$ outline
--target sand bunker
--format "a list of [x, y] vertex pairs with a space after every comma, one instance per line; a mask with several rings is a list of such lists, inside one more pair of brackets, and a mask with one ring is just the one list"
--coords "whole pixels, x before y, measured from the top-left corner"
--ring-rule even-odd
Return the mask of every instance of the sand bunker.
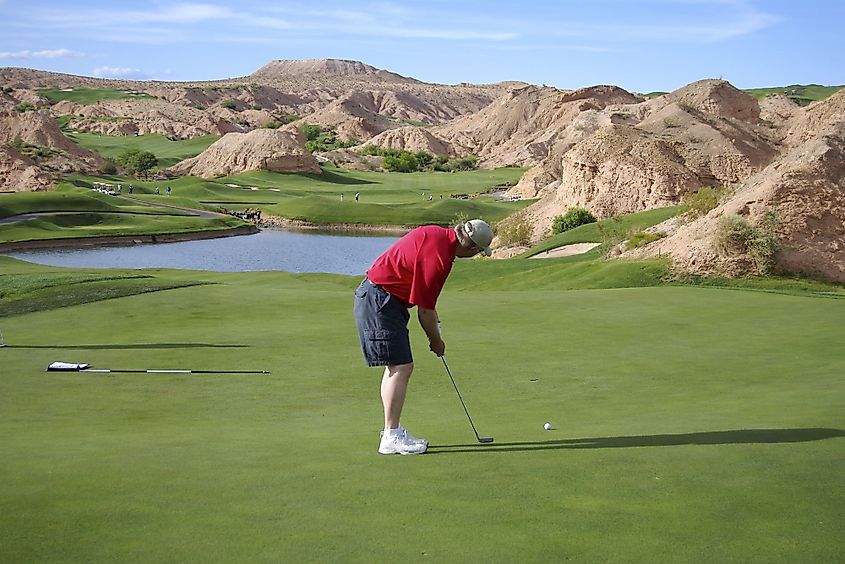
[[600, 245], [600, 243], [578, 243], [576, 244], [567, 245], [546, 251], [530, 257], [531, 259], [548, 258], [555, 258], [580, 254], [585, 253]]

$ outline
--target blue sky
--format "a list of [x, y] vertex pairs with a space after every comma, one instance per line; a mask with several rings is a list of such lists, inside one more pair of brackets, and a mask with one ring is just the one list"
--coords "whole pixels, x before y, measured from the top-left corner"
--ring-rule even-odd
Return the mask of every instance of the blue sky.
[[484, 83], [511, 80], [568, 88], [610, 83], [637, 92], [672, 90], [702, 78], [723, 78], [740, 88], [812, 83], [845, 85], [845, 43], [841, 27], [845, 19], [845, 0], [524, 0], [520, 2], [489, 0], [414, 0], [216, 1], [152, 1], [0, 0], [0, 66], [26, 67], [81, 75], [115, 78], [174, 80], [208, 80], [248, 75], [272, 59], [352, 59], [424, 81], [451, 84], [462, 82]]

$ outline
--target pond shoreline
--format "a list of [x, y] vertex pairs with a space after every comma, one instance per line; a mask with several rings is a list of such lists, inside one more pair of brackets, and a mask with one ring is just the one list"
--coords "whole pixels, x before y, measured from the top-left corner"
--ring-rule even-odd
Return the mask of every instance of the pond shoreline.
[[141, 235], [111, 236], [75, 238], [48, 239], [0, 243], [0, 254], [11, 252], [45, 249], [97, 247], [102, 246], [129, 246], [139, 244], [153, 244], [179, 242], [229, 237], [254, 234], [260, 232], [256, 225], [245, 225], [230, 229], [222, 230], [214, 230], [180, 233]]
[[410, 226], [343, 223], [334, 224], [326, 223], [317, 223], [301, 220], [294, 220], [276, 216], [264, 216], [260, 222], [260, 226], [298, 231], [320, 231], [331, 232], [336, 231], [341, 232], [383, 234], [403, 234], [408, 232], [414, 227]]
[[251, 224], [224, 230], [212, 230], [180, 233], [69, 238], [45, 239], [0, 243], [0, 254], [19, 251], [67, 248], [79, 248], [103, 246], [127, 246], [139, 244], [154, 244], [202, 240], [255, 234], [260, 231], [259, 227], [282, 229], [305, 232], [314, 231], [369, 234], [404, 234], [414, 228], [409, 226], [341, 223], [337, 224], [315, 223], [302, 220], [293, 220], [277, 216], [264, 216], [258, 225]]

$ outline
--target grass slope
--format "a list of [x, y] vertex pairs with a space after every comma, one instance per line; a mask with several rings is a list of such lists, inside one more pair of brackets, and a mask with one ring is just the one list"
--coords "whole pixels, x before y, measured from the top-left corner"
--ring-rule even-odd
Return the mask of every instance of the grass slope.
[[219, 136], [209, 135], [183, 140], [172, 140], [163, 135], [157, 134], [149, 134], [137, 136], [108, 136], [85, 132], [67, 131], [65, 135], [84, 148], [94, 151], [105, 157], [113, 160], [127, 149], [137, 149], [153, 153], [158, 159], [158, 168], [167, 168], [182, 160], [196, 156], [217, 140]]
[[[417, 366], [403, 421], [412, 431], [431, 440], [430, 454], [420, 457], [381, 457], [375, 453], [381, 418], [377, 389], [380, 371], [363, 367], [350, 312], [356, 277], [271, 273], [223, 274], [156, 270], [142, 273], [160, 282], [204, 284], [56, 308], [1, 317], [6, 342], [0, 386], [0, 551], [5, 561], [433, 561], [838, 562], [842, 557], [845, 493], [841, 486], [841, 462], [845, 453], [845, 349], [839, 345], [845, 300], [709, 288], [661, 287], [574, 290], [566, 261], [459, 261], [439, 303], [452, 368], [481, 433], [497, 438], [492, 446], [477, 445], [441, 363], [427, 352], [420, 329], [411, 323]], [[137, 272], [56, 269], [0, 260], [0, 273], [35, 302], [50, 299], [39, 292], [65, 275], [76, 288], [92, 283], [149, 285]], [[44, 368], [54, 360], [90, 363], [105, 368], [271, 369], [272, 375], [205, 375], [45, 373]]]
[[[142, 181], [125, 177], [72, 177], [55, 191], [44, 193], [14, 193], [0, 195], [0, 218], [28, 213], [79, 212], [72, 215], [46, 216], [0, 225], [0, 242], [64, 238], [187, 232], [224, 229], [244, 224], [240, 219], [194, 217], [172, 206], [196, 209], [237, 211], [257, 207], [267, 214], [319, 223], [395, 225], [450, 224], [458, 217], [481, 217], [493, 223], [528, 205], [530, 201], [500, 201], [486, 195], [464, 200], [449, 197], [455, 193], [484, 193], [499, 185], [516, 182], [524, 169], [506, 168], [456, 173], [373, 173], [328, 169], [321, 175], [256, 172], [212, 180], [184, 177], [168, 181]], [[96, 181], [124, 185], [123, 196], [129, 196], [128, 185], [134, 186], [131, 199], [102, 195], [90, 189]], [[166, 186], [173, 188], [171, 197], [164, 194]], [[354, 199], [355, 192], [361, 192], [359, 202]], [[157, 186], [162, 193], [155, 195]]]
[[103, 88], [77, 88], [71, 89], [43, 88], [38, 90], [39, 94], [44, 95], [53, 103], [65, 100], [81, 104], [93, 104], [101, 100], [128, 99], [151, 99], [156, 98], [149, 94], [117, 89]]

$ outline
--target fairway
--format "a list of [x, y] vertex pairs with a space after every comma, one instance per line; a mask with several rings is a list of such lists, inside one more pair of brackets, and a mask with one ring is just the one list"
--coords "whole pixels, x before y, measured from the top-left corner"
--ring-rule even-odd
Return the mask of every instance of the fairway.
[[[196, 562], [405, 561], [472, 562], [840, 562], [843, 556], [845, 505], [841, 469], [845, 451], [845, 349], [840, 345], [845, 303], [840, 297], [692, 287], [564, 289], [572, 264], [562, 260], [531, 267], [526, 284], [515, 283], [515, 261], [460, 261], [439, 302], [449, 363], [481, 435], [497, 438], [491, 446], [477, 444], [441, 362], [427, 351], [420, 328], [410, 323], [417, 365], [403, 421], [411, 431], [432, 441], [428, 455], [381, 457], [376, 452], [381, 415], [378, 393], [379, 370], [363, 366], [351, 313], [351, 295], [358, 277], [272, 273], [222, 274], [180, 271], [112, 272], [120, 289], [136, 280], [147, 292], [1, 318], [5, 342], [0, 390], [0, 560], [9, 562], [162, 561]], [[271, 369], [272, 375], [81, 374], [44, 372], [55, 360], [90, 363], [99, 368]], [[66, 299], [88, 282], [109, 285], [99, 271], [65, 271], [0, 258], [0, 272], [43, 280], [66, 275]]]

